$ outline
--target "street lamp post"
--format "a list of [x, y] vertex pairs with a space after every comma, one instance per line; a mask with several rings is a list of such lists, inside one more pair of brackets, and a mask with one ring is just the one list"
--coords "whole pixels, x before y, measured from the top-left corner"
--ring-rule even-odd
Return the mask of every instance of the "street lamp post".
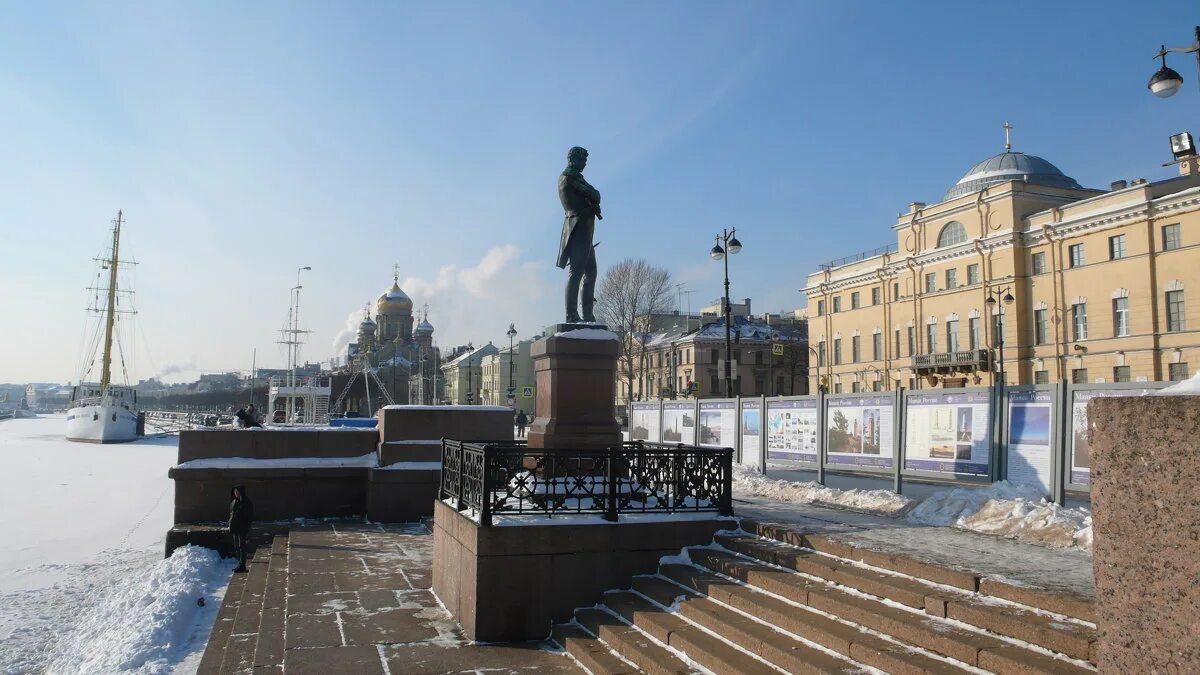
[[[999, 379], [1002, 387], [1006, 384], [1004, 355], [1005, 309], [1001, 305], [998, 310], [1000, 318], [996, 338], [999, 354]], [[1010, 305], [1015, 301], [1011, 293], [1011, 285], [1000, 289], [991, 289], [987, 291], [987, 298], [984, 303], [995, 312], [1001, 298], [1005, 305]]]
[[730, 304], [730, 289], [728, 259], [728, 254], [736, 254], [742, 249], [742, 245], [735, 235], [736, 228], [731, 228], [714, 237], [717, 242], [711, 250], [709, 255], [715, 260], [724, 261], [724, 285], [723, 312], [725, 319], [725, 362], [724, 371], [726, 386], [726, 398], [733, 398], [731, 355], [731, 330], [732, 314]]
[[510, 338], [509, 363], [509, 385], [507, 390], [509, 406], [512, 406], [515, 402], [515, 395], [516, 391], [515, 384], [515, 367], [514, 340], [517, 334], [515, 324], [511, 323], [506, 335]]
[[[821, 370], [822, 365], [820, 361], [820, 356], [818, 351], [812, 346], [807, 346], [808, 350], [816, 357], [817, 376], [816, 379], [818, 392], [825, 393], [825, 385], [822, 381]], [[809, 370], [811, 370], [811, 360], [810, 362], [810, 366]]]
[[1156, 96], [1164, 99], [1172, 96], [1182, 87], [1183, 79], [1180, 74], [1166, 65], [1165, 58], [1166, 54], [1171, 52], [1180, 53], [1192, 53], [1196, 54], [1198, 73], [1200, 73], [1200, 25], [1194, 28], [1195, 42], [1187, 47], [1180, 47], [1166, 48], [1164, 44], [1153, 58], [1161, 60], [1161, 67], [1152, 77], [1148, 83], [1148, 89]]

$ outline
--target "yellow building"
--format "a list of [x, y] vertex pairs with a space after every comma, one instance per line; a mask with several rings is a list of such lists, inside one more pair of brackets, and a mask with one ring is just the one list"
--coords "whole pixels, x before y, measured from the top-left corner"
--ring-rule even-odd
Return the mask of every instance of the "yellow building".
[[989, 385], [1003, 375], [1009, 385], [1066, 380], [1089, 383], [1181, 379], [1200, 366], [1200, 264], [1200, 184], [1195, 158], [1181, 162], [1181, 176], [1160, 182], [1118, 181], [1108, 191], [1084, 188], [1042, 158], [1007, 150], [972, 167], [937, 204], [913, 203], [893, 226], [896, 244], [828, 263], [807, 277], [810, 345], [816, 347], [816, 366], [810, 370], [810, 391], [823, 384], [830, 393], [908, 388]]

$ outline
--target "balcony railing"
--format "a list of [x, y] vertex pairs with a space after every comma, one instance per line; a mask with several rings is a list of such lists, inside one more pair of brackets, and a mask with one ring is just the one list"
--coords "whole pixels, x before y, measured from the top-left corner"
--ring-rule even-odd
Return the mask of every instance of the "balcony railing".
[[646, 513], [709, 512], [732, 516], [732, 449], [663, 444], [632, 441], [604, 450], [532, 450], [523, 442], [467, 442], [445, 439], [443, 443], [440, 498], [477, 519], [481, 527], [490, 527], [495, 516], [550, 517], [569, 514], [601, 515], [606, 520], [617, 521], [619, 514]]
[[990, 362], [989, 351], [984, 349], [947, 352], [919, 355], [913, 357], [913, 364], [916, 369], [988, 369]]

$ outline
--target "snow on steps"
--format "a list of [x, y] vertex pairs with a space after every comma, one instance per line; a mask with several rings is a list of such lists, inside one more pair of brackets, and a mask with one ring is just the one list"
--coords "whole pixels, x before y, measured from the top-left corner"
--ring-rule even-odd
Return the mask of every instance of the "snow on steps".
[[284, 618], [286, 598], [287, 534], [274, 537], [271, 547], [260, 547], [247, 563], [248, 573], [233, 575], [197, 671], [197, 675], [231, 675], [239, 673], [251, 673], [261, 668], [282, 671]]
[[631, 590], [608, 592], [600, 606], [578, 610], [572, 623], [556, 628], [554, 638], [593, 673], [683, 673], [700, 671], [752, 673], [863, 672], [866, 667], [890, 673], [1094, 673], [1095, 634], [1090, 603], [1082, 599], [990, 582], [970, 573], [935, 566], [907, 557], [855, 548], [824, 535], [810, 535], [793, 526], [766, 525], [743, 520], [744, 532], [719, 534], [713, 546], [685, 548], [685, 555], [663, 560], [657, 574], [635, 577]]

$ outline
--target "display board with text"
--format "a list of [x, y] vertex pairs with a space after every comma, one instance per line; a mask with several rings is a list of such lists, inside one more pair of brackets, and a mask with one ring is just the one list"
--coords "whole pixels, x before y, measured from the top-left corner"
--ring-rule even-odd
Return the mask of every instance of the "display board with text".
[[1008, 393], [1006, 476], [1009, 482], [1032, 486], [1038, 489], [1048, 498], [1052, 497], [1053, 446], [1052, 432], [1054, 397], [1052, 391], [1016, 391]]
[[758, 400], [741, 400], [741, 440], [739, 461], [745, 463], [752, 463], [757, 464], [760, 458], [762, 426], [762, 403]]
[[874, 467], [885, 468], [894, 466], [894, 418], [895, 396], [859, 396], [844, 398], [828, 398], [826, 404], [826, 441], [827, 463], [863, 467]]
[[632, 406], [632, 411], [630, 423], [630, 440], [639, 440], [653, 442], [658, 442], [660, 431], [660, 404], [656, 402], [634, 402]]
[[1149, 388], [1073, 390], [1069, 412], [1071, 423], [1068, 437], [1069, 447], [1069, 475], [1070, 483], [1081, 485], [1090, 485], [1090, 442], [1088, 434], [1088, 420], [1087, 403], [1094, 398], [1121, 396], [1142, 396], [1154, 390]]
[[905, 435], [905, 469], [982, 476], [990, 475], [990, 391], [975, 392], [923, 392], [910, 394], [906, 400]]
[[819, 419], [816, 399], [767, 400], [767, 459], [817, 463], [819, 451], [818, 440], [818, 429]]
[[696, 426], [695, 411], [696, 407], [694, 401], [667, 401], [662, 404], [662, 421], [661, 442], [666, 443], [682, 443], [686, 445], [695, 445], [695, 437]]
[[704, 446], [731, 447], [736, 447], [737, 419], [737, 404], [735, 400], [725, 401], [701, 401], [699, 405], [699, 434], [698, 445]]

